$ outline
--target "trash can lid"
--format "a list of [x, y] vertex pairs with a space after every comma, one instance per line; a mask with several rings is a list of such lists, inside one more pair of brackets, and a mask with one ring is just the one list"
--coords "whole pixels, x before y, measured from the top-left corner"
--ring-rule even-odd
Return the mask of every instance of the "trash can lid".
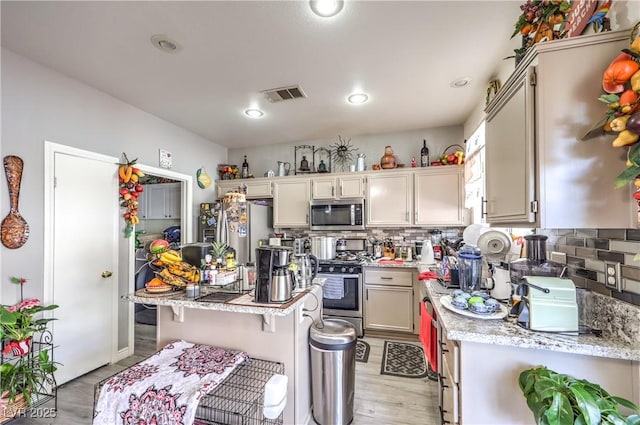
[[338, 319], [324, 319], [315, 323], [310, 329], [310, 339], [317, 342], [328, 345], [338, 345], [352, 342], [356, 340], [357, 338], [355, 326], [346, 320]]

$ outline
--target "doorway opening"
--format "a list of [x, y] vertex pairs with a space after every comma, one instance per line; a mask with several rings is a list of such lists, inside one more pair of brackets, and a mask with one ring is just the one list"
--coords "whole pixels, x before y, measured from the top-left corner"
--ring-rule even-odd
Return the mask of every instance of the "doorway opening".
[[[145, 248], [152, 239], [167, 239], [176, 247], [193, 242], [192, 213], [192, 177], [166, 169], [153, 167], [138, 163], [137, 166], [146, 174], [140, 183], [144, 186], [143, 195], [139, 199], [139, 213], [140, 223], [136, 226], [134, 235], [130, 240], [127, 258], [129, 265], [129, 293], [143, 287], [148, 278], [153, 278], [152, 271], [146, 269], [145, 265], [147, 261]], [[136, 343], [142, 343], [146, 345], [155, 344], [155, 320], [156, 312], [155, 307], [130, 303], [129, 309], [128, 332], [128, 349], [126, 355], [133, 355]]]

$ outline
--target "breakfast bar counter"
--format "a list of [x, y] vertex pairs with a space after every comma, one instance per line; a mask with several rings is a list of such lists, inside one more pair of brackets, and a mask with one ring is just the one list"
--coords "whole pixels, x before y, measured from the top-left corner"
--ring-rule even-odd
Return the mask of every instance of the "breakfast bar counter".
[[[285, 424], [302, 424], [311, 423], [310, 364], [308, 337], [310, 327], [320, 316], [322, 297], [321, 281], [314, 281], [315, 285], [293, 294], [292, 300], [279, 304], [255, 304], [250, 294], [238, 294], [234, 298], [217, 302], [208, 302], [186, 297], [183, 293], [152, 297], [138, 292], [122, 297], [130, 302], [157, 305], [156, 347], [161, 348], [171, 341], [180, 340], [247, 352], [251, 357], [278, 362], [284, 364], [284, 373], [287, 377], [287, 402], [284, 409], [283, 420]], [[202, 297], [215, 291], [211, 287], [202, 287], [201, 292]]]

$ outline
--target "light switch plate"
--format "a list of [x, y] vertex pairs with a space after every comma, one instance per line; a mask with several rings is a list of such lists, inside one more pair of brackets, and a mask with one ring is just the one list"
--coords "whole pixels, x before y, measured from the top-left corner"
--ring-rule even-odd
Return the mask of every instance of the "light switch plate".
[[621, 282], [622, 282], [621, 277], [620, 263], [616, 262], [605, 262], [605, 286], [608, 288], [614, 289], [618, 291], [622, 291]]

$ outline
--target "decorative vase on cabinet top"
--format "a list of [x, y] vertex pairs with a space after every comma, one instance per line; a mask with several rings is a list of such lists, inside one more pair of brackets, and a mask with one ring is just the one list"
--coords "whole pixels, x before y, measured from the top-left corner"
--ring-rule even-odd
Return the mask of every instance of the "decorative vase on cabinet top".
[[393, 153], [391, 146], [386, 146], [384, 155], [381, 157], [380, 164], [381, 168], [385, 169], [389, 169], [396, 168], [396, 159]]

